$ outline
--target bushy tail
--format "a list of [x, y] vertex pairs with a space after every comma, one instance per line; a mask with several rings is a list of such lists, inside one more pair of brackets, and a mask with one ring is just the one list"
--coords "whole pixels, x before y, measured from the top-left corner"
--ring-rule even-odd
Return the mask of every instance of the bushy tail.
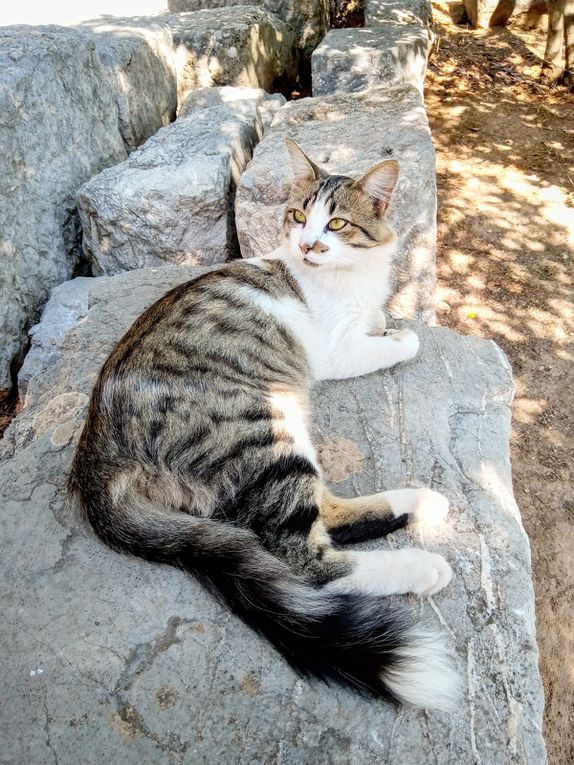
[[[176, 566], [196, 576], [217, 599], [268, 640], [300, 674], [335, 682], [362, 692], [436, 709], [450, 709], [457, 697], [457, 676], [439, 638], [421, 629], [406, 610], [390, 604], [383, 599], [367, 595], [326, 593], [293, 574], [285, 563], [268, 553], [251, 532], [215, 521], [177, 513], [170, 514], [149, 508], [135, 512], [114, 508], [113, 514], [103, 513], [101, 506], [95, 514], [87, 507], [91, 522], [98, 534], [110, 545], [154, 561]], [[113, 524], [103, 523], [105, 516], [113, 518]]]

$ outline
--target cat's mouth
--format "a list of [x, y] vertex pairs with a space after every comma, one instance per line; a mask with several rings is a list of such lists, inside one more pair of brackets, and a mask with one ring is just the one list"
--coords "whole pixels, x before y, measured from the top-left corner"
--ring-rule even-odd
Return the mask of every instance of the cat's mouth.
[[320, 264], [312, 261], [310, 260], [306, 257], [303, 258], [303, 263], [308, 266], [311, 267], [315, 268], [319, 267]]

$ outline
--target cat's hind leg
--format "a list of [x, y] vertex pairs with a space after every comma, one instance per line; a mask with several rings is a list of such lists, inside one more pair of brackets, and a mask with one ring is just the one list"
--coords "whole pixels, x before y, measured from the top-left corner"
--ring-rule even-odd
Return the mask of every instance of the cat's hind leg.
[[439, 493], [427, 488], [410, 488], [387, 491], [364, 497], [348, 498], [338, 498], [324, 488], [321, 496], [320, 517], [335, 544], [356, 543], [383, 536], [413, 523], [432, 525], [440, 521], [447, 515], [449, 504], [447, 498]]

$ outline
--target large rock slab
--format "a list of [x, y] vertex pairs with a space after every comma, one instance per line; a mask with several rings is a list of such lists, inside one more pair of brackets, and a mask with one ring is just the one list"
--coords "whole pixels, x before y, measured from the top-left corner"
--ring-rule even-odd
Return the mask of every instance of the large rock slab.
[[356, 92], [381, 85], [392, 86], [405, 83], [413, 84], [422, 95], [428, 57], [432, 41], [432, 35], [428, 27], [419, 22], [401, 23], [390, 21], [373, 29], [361, 28], [331, 29], [312, 55], [312, 90], [314, 96]]
[[196, 105], [190, 105], [186, 115], [158, 132], [124, 162], [106, 170], [83, 185], [78, 194], [78, 202], [83, 231], [83, 249], [95, 275], [114, 274], [122, 271], [166, 264], [210, 264], [223, 261], [238, 254], [234, 224], [233, 197], [236, 185], [262, 133], [262, 124], [255, 100], [222, 102], [203, 108], [201, 98]]
[[261, 88], [270, 92], [275, 78], [286, 72], [292, 72], [296, 62], [293, 55], [293, 39], [290, 27], [273, 14], [259, 7], [251, 5], [201, 10], [192, 13], [164, 14], [156, 18], [167, 23], [173, 35], [178, 82], [178, 103], [181, 104], [190, 91], [202, 87], [231, 85]]
[[394, 291], [387, 308], [393, 315], [427, 320], [434, 316], [436, 232], [436, 199], [435, 156], [425, 111], [419, 94], [412, 85], [391, 89], [380, 88], [356, 94], [307, 99], [289, 103], [278, 111], [270, 129], [255, 150], [253, 159], [241, 178], [236, 199], [236, 222], [241, 252], [244, 257], [267, 254], [278, 246], [284, 207], [290, 184], [290, 167], [284, 144], [285, 137], [292, 137], [311, 158], [330, 172], [357, 177], [382, 159], [395, 158], [400, 164], [400, 177], [389, 208], [389, 220], [398, 234], [399, 250], [394, 269]]
[[[261, 7], [275, 14], [293, 29], [296, 45], [308, 54], [314, 49], [329, 28], [330, 0], [254, 0], [251, 4]], [[213, 9], [219, 7], [225, 7], [240, 6], [245, 4], [245, 0], [168, 0], [168, 9], [173, 12], [195, 11], [201, 9]]]
[[77, 30], [55, 27], [7, 27], [0, 30], [0, 218], [0, 390], [11, 387], [10, 366], [20, 355], [25, 342], [26, 330], [38, 317], [39, 310], [46, 301], [51, 287], [69, 278], [76, 267], [81, 250], [75, 194], [80, 185], [103, 168], [123, 160], [127, 156], [118, 128], [117, 111], [113, 93], [93, 39]]
[[152, 20], [144, 25], [137, 24], [137, 19], [108, 17], [84, 22], [79, 27], [93, 34], [98, 53], [109, 74], [116, 101], [121, 134], [128, 151], [132, 151], [161, 128], [175, 119], [177, 104], [177, 79], [172, 35], [168, 26]]
[[0, 560], [0, 580], [5, 607], [0, 632], [4, 658], [3, 679], [10, 701], [1, 706], [2, 756], [6, 762], [96, 765], [103, 762], [207, 764], [328, 763], [419, 763], [503, 765], [540, 765], [546, 761], [541, 733], [542, 694], [537, 665], [529, 546], [512, 493], [508, 447], [513, 380], [505, 357], [492, 341], [461, 337], [444, 328], [420, 327], [421, 350], [414, 362], [356, 380], [321, 384], [315, 396], [317, 440], [332, 452], [352, 448], [356, 467], [336, 474], [336, 491], [346, 496], [406, 485], [428, 484], [449, 496], [453, 508], [444, 526], [433, 532], [401, 531], [370, 546], [380, 547], [416, 544], [447, 555], [455, 574], [449, 588], [430, 599], [406, 599], [453, 642], [466, 688], [464, 701], [453, 714], [445, 715], [392, 706], [299, 680], [269, 647], [231, 615], [221, 610], [199, 586], [180, 572], [117, 554], [102, 546], [64, 497], [65, 478], [99, 368], [115, 343], [140, 312], [164, 292], [193, 275], [189, 269], [171, 267], [133, 272], [94, 281], [86, 315], [65, 338], [57, 361], [31, 379], [26, 406], [7, 431], [0, 468], [0, 502], [4, 552]]

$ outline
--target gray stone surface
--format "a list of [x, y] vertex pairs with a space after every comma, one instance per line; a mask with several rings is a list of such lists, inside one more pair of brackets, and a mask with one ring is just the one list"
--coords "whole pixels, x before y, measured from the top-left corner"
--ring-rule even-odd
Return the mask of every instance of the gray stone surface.
[[403, 23], [418, 22], [428, 26], [432, 23], [432, 6], [430, 0], [365, 0], [365, 27], [375, 27], [380, 24], [387, 24], [388, 22]]
[[55, 286], [43, 310], [40, 322], [29, 329], [30, 346], [18, 375], [18, 392], [20, 396], [25, 396], [30, 379], [53, 365], [59, 358], [62, 343], [64, 338], [77, 322], [87, 314], [89, 305], [89, 295], [97, 280], [90, 277], [78, 277]]
[[98, 370], [113, 346], [137, 315], [168, 289], [190, 277], [192, 270], [169, 267], [128, 273], [94, 281], [87, 314], [64, 339], [60, 360], [31, 380], [26, 405], [1, 443], [0, 498], [3, 545], [0, 573], [4, 610], [0, 625], [5, 703], [0, 706], [3, 760], [12, 763], [58, 762], [65, 765], [162, 763], [252, 765], [421, 763], [503, 765], [543, 765], [545, 756], [541, 735], [542, 693], [537, 667], [529, 546], [512, 493], [508, 447], [512, 385], [508, 362], [492, 341], [461, 337], [444, 328], [421, 327], [421, 350], [414, 362], [357, 380], [322, 384], [316, 394], [317, 441], [327, 444], [342, 438], [352, 442], [365, 458], [353, 474], [333, 488], [344, 496], [407, 485], [430, 484], [450, 497], [452, 510], [444, 526], [432, 532], [400, 531], [372, 546], [417, 544], [446, 555], [455, 570], [451, 585], [432, 599], [405, 599], [449, 638], [455, 648], [466, 688], [465, 700], [451, 716], [391, 706], [299, 680], [264, 642], [210, 600], [201, 588], [180, 572], [113, 553], [98, 542], [74, 507], [64, 503], [64, 482]]
[[432, 35], [428, 27], [418, 22], [400, 24], [390, 21], [373, 29], [361, 28], [337, 29], [330, 30], [321, 43], [312, 54], [312, 88], [314, 96], [356, 92], [381, 85], [392, 86], [405, 83], [413, 84], [422, 95], [428, 57], [432, 41]]
[[126, 154], [118, 128], [117, 110], [112, 92], [93, 40], [87, 35], [72, 29], [56, 27], [8, 27], [0, 29], [0, 279], [0, 390], [10, 388], [10, 365], [21, 353], [28, 328], [38, 317], [40, 308], [46, 301], [51, 287], [71, 277], [80, 253], [79, 230], [75, 193], [81, 184], [100, 170], [125, 158]]
[[230, 85], [262, 88], [269, 91], [275, 78], [287, 71], [291, 71], [296, 64], [293, 54], [293, 38], [290, 28], [275, 15], [259, 7], [247, 5], [237, 7], [221, 8], [185, 13], [160, 15], [156, 18], [168, 24], [172, 32], [175, 48], [175, 58], [178, 77], [178, 102], [180, 106], [190, 91], [203, 87]]
[[233, 194], [240, 175], [251, 157], [254, 146], [262, 135], [262, 123], [255, 103], [232, 101], [205, 108], [200, 105], [158, 132], [124, 162], [106, 170], [83, 185], [78, 194], [78, 203], [83, 231], [83, 249], [95, 275], [114, 274], [126, 270], [167, 264], [210, 264], [223, 261], [237, 254], [233, 204]]
[[[329, 28], [329, 0], [254, 0], [251, 5], [259, 6], [274, 13], [294, 30], [294, 38], [297, 46], [309, 53], [314, 49]], [[247, 0], [168, 0], [168, 10], [175, 12], [194, 11], [200, 9], [211, 9], [219, 7], [228, 7], [245, 5]]]
[[400, 177], [389, 208], [388, 217], [399, 237], [399, 249], [393, 276], [395, 287], [387, 308], [392, 315], [428, 320], [434, 316], [436, 229], [436, 202], [435, 157], [425, 111], [419, 94], [412, 85], [390, 89], [379, 88], [357, 94], [306, 99], [286, 104], [277, 114], [270, 129], [255, 150], [253, 159], [241, 178], [236, 199], [236, 223], [243, 257], [266, 254], [278, 246], [283, 211], [290, 183], [290, 167], [284, 144], [285, 137], [292, 137], [313, 160], [331, 172], [358, 176], [383, 159], [394, 158], [400, 163]]
[[167, 25], [152, 21], [143, 26], [139, 24], [137, 19], [123, 18], [101, 18], [81, 23], [80, 28], [93, 34], [95, 39], [98, 53], [109, 74], [117, 105], [121, 133], [128, 151], [135, 149], [163, 126], [169, 124], [175, 117], [177, 105], [177, 81], [171, 31]]
[[179, 118], [189, 116], [197, 109], [214, 107], [223, 104], [230, 104], [237, 113], [252, 118], [254, 111], [258, 113], [263, 129], [268, 129], [276, 113], [285, 104], [286, 100], [280, 93], [270, 94], [259, 88], [237, 87], [224, 86], [220, 87], [203, 88], [193, 91], [189, 94], [180, 108]]

